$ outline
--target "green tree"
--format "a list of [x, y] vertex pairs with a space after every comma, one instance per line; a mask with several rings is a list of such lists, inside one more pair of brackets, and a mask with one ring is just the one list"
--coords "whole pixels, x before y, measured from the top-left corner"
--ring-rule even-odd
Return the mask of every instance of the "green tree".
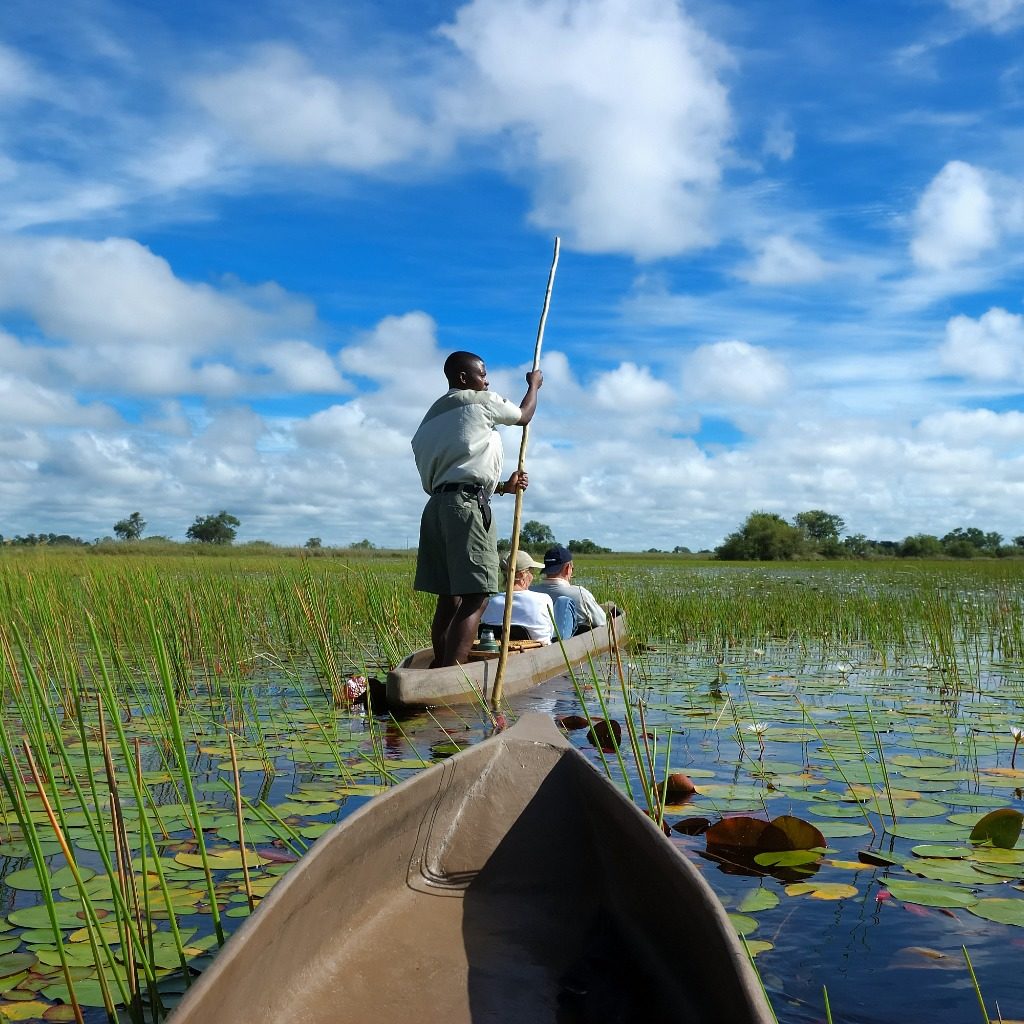
[[721, 560], [785, 560], [797, 557], [805, 552], [806, 542], [804, 532], [775, 513], [756, 511], [750, 514], [741, 528], [728, 536], [721, 546], [715, 549], [715, 557]]
[[845, 522], [840, 516], [818, 509], [798, 513], [794, 518], [794, 524], [805, 533], [809, 539], [819, 544], [829, 541], [838, 541], [839, 536], [845, 529]]
[[611, 549], [600, 545], [589, 538], [584, 538], [580, 540], [574, 539], [570, 540], [567, 546], [574, 556], [576, 555], [610, 553]]
[[898, 552], [901, 557], [934, 557], [941, 556], [944, 552], [943, 545], [939, 538], [933, 535], [923, 534], [907, 536], [899, 546]]
[[557, 542], [554, 533], [548, 525], [535, 520], [529, 520], [521, 527], [520, 536], [520, 542], [522, 546], [530, 548], [546, 548], [554, 546]]
[[365, 538], [349, 545], [350, 550], [376, 550], [376, 545], [372, 543], [369, 539]]
[[146, 526], [146, 522], [139, 512], [133, 512], [126, 518], [115, 523], [113, 529], [116, 536], [123, 541], [136, 541], [140, 539]]
[[187, 531], [187, 537], [191, 540], [202, 543], [221, 544], [231, 544], [236, 536], [240, 521], [237, 517], [222, 510], [216, 515], [198, 516]]
[[319, 537], [311, 537], [305, 542], [304, 547], [311, 550], [319, 550], [322, 546], [322, 539]]

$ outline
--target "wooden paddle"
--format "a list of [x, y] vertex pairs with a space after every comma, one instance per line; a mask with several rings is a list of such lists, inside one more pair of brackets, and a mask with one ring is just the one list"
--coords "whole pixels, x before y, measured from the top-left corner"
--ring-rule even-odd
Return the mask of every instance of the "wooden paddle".
[[[503, 689], [504, 672], [508, 656], [515, 572], [514, 567], [519, 548], [519, 536], [523, 499], [523, 490], [517, 488], [515, 494], [514, 518], [511, 534], [511, 546], [507, 557], [509, 569], [507, 573], [506, 590], [500, 650], [492, 694], [492, 708], [498, 711]], [[543, 337], [560, 250], [560, 240], [557, 235], [554, 240], [553, 260], [550, 269], [538, 328], [532, 370], [539, 370]], [[525, 458], [529, 434], [529, 423], [523, 426], [517, 469], [520, 473], [524, 471]]]

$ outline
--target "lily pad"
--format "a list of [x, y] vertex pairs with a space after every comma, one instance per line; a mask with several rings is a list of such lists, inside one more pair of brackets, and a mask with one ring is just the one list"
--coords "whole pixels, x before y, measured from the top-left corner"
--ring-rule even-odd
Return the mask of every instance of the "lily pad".
[[854, 886], [843, 883], [815, 882], [797, 882], [786, 886], [785, 891], [787, 895], [794, 896], [808, 894], [813, 898], [821, 900], [837, 900], [857, 895], [858, 889]]
[[1024, 899], [1018, 899], [997, 897], [981, 899], [967, 908], [977, 916], [991, 921], [1020, 927], [1024, 927]]
[[[12, 888], [22, 890], [39, 892], [43, 889], [39, 879], [38, 873], [35, 868], [26, 868], [14, 872], [4, 877], [3, 881]], [[70, 867], [64, 867], [49, 875], [47, 887], [52, 890], [74, 884], [74, 878]], [[87, 867], [79, 867], [79, 875], [84, 882], [95, 876], [96, 872], [92, 869]]]
[[1020, 836], [1024, 818], [1024, 814], [1014, 809], [1005, 807], [990, 812], [978, 821], [970, 835], [971, 842], [979, 843], [986, 842], [997, 848], [1004, 849], [1012, 849]]
[[902, 901], [919, 905], [939, 908], [968, 907], [977, 902], [978, 896], [963, 889], [923, 882], [888, 879], [885, 884], [892, 896]]
[[777, 894], [769, 889], [761, 887], [746, 894], [738, 906], [739, 912], [747, 914], [773, 908], [779, 904], [780, 900]]

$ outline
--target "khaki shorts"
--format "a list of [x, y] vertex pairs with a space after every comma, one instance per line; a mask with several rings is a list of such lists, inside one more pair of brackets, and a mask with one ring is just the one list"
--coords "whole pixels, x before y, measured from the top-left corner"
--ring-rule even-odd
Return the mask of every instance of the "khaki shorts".
[[419, 591], [442, 595], [494, 594], [501, 590], [500, 571], [497, 550], [497, 529], [493, 517], [488, 531], [484, 529], [481, 513], [474, 494], [459, 490], [432, 495], [425, 506], [422, 516], [414, 588]]

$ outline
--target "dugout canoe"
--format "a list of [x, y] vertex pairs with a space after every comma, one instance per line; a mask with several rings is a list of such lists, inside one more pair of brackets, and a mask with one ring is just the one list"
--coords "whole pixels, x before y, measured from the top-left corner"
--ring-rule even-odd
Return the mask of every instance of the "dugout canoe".
[[[428, 669], [433, 653], [429, 647], [414, 652], [388, 673], [386, 681], [387, 705], [389, 709], [410, 711], [420, 708], [490, 700], [498, 662], [496, 658], [488, 660], [472, 660], [467, 664], [438, 669]], [[610, 650], [613, 641], [611, 626], [605, 625], [572, 637], [565, 644], [565, 656], [559, 643], [510, 652], [506, 662], [503, 695], [510, 696], [520, 693], [567, 671], [566, 657], [575, 670], [589, 658]], [[626, 635], [626, 616], [620, 611], [614, 617], [614, 642], [620, 646]]]
[[770, 1024], [774, 1020], [760, 984], [721, 904], [701, 875], [646, 816], [588, 763], [545, 715], [529, 714], [513, 727], [415, 776], [368, 803], [320, 839], [241, 927], [185, 996], [167, 1024], [367, 1024], [470, 1024], [682, 1022], [689, 1024]]

